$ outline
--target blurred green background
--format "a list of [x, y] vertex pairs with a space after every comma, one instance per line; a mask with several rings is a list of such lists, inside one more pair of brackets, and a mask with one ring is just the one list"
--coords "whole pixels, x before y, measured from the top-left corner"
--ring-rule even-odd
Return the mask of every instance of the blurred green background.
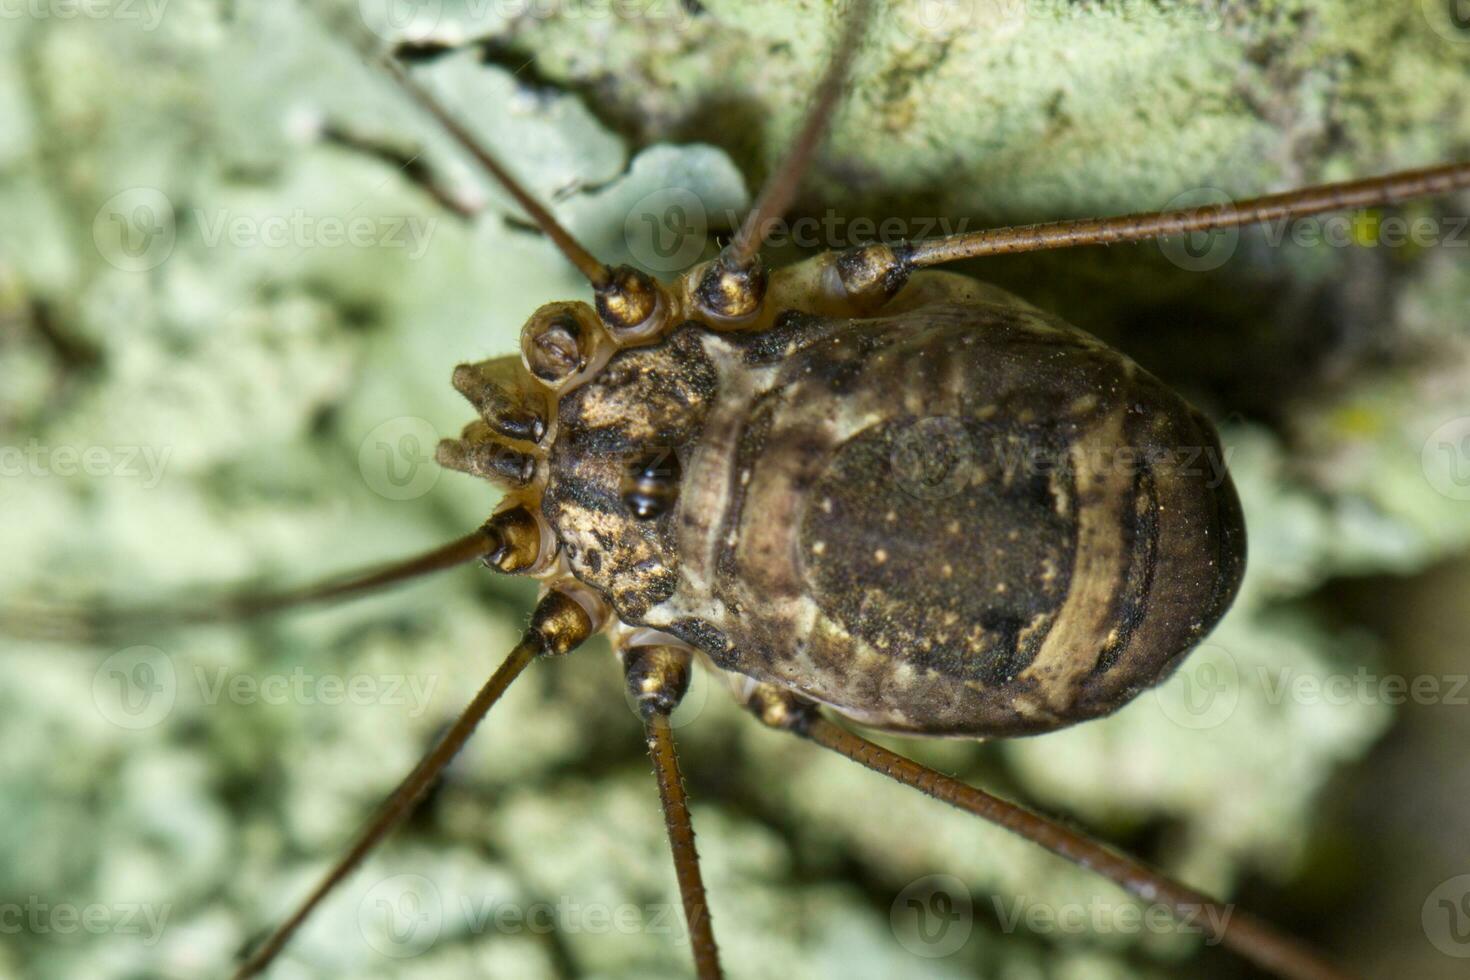
[[[513, 351], [520, 323], [542, 302], [586, 294], [555, 253], [354, 50], [357, 35], [408, 46], [424, 76], [600, 256], [668, 273], [713, 248], [788, 142], [818, 77], [842, 12], [828, 0], [560, 0], [261, 2], [24, 0], [0, 8], [0, 601], [130, 602], [199, 594], [234, 582], [286, 584], [424, 548], [472, 528], [496, 503], [493, 489], [432, 465], [432, 444], [471, 416], [447, 382], [454, 363]], [[1470, 523], [1470, 202], [1463, 196], [1326, 221], [1178, 242], [992, 260], [970, 269], [1098, 333], [1174, 384], [1219, 422], [1251, 530], [1251, 570], [1237, 607], [1177, 677], [1108, 720], [1011, 744], [893, 742], [934, 765], [1077, 822], [1196, 885], [1272, 917], [1370, 977], [1461, 977], [1470, 948], [1470, 778], [1464, 771]], [[216, 976], [304, 891], [514, 642], [531, 593], [474, 568], [342, 607], [228, 628], [145, 633], [119, 647], [0, 641], [0, 976], [110, 978]], [[961, 0], [882, 5], [831, 140], [803, 193], [783, 259], [873, 236], [1151, 209], [1470, 158], [1470, 18], [1457, 0], [1233, 2]], [[1230, 955], [1173, 926], [1140, 927], [1120, 892], [1030, 846], [747, 720], [716, 677], [700, 677], [678, 720], [716, 927], [730, 976], [1082, 978], [1249, 975]], [[271, 976], [677, 977], [689, 971], [654, 787], [615, 661], [600, 641], [519, 681], [416, 819], [321, 910]], [[405, 177], [420, 164], [483, 214], [462, 220]]]

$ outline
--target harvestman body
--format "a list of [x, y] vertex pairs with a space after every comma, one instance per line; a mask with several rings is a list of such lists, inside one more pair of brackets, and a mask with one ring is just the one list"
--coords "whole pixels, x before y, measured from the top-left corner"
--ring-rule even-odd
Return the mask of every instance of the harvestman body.
[[[701, 306], [698, 268], [659, 295], [633, 346], [621, 348], [586, 304], [555, 304], [534, 316], [525, 331], [526, 364], [549, 389], [542, 438], [521, 452], [504, 436], [502, 375], [520, 367], [499, 361], [460, 368], [455, 383], [487, 416], [440, 450], [447, 466], [514, 484], [507, 503], [560, 545], [527, 571], [580, 597], [622, 650], [657, 643], [823, 703], [868, 726], [927, 735], [1000, 736], [1045, 731], [1112, 711], [1159, 678], [1225, 611], [1243, 568], [1244, 535], [1233, 487], [1202, 466], [1170, 465], [1189, 446], [1220, 452], [1211, 424], [1117, 351], [996, 289], [950, 273], [925, 272], [855, 297], [831, 253], [772, 274], [760, 312], [732, 325]], [[1155, 574], [1161, 560], [1193, 574]]]
[[[870, 4], [858, 4], [795, 146], [721, 256], [668, 283], [596, 261], [392, 58], [384, 66], [509, 193], [594, 287], [595, 302], [550, 303], [523, 328], [521, 356], [460, 366], [453, 381], [481, 416], [439, 449], [440, 462], [503, 486], [505, 501], [479, 531], [423, 556], [364, 575], [287, 593], [230, 599], [206, 608], [105, 617], [100, 626], [144, 620], [210, 621], [351, 595], [469, 561], [542, 580], [542, 594], [525, 637], [321, 883], [239, 969], [241, 978], [264, 970], [312, 910], [416, 804], [512, 680], [535, 658], [569, 652], [599, 630], [611, 636], [646, 724], [699, 976], [721, 973], [668, 719], [684, 694], [694, 659], [744, 677], [746, 702], [757, 717], [1001, 825], [1182, 914], [1214, 907], [1214, 901], [1047, 819], [905, 759], [827, 720], [819, 705], [872, 728], [923, 735], [993, 737], [1044, 732], [1112, 712], [1164, 677], [1229, 607], [1244, 568], [1245, 538], [1235, 489], [1218, 468], [1219, 444], [1210, 422], [1117, 350], [992, 286], [924, 267], [988, 254], [1145, 239], [1402, 200], [1470, 186], [1467, 163], [1193, 210], [1026, 227], [830, 253], [766, 274], [757, 256], [766, 229], [787, 210], [833, 109]], [[1345, 975], [1261, 921], [1236, 911], [1202, 917], [1226, 945], [1280, 976], [1317, 979]]]

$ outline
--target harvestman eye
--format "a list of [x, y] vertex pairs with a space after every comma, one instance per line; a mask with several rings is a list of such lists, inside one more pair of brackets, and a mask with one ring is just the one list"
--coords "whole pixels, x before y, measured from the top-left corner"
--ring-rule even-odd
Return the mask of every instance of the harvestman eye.
[[678, 457], [671, 451], [660, 451], [641, 456], [628, 465], [623, 484], [622, 501], [638, 520], [652, 520], [671, 510], [677, 501], [681, 472]]
[[[793, 146], [720, 256], [667, 283], [598, 261], [392, 57], [373, 57], [508, 194], [588, 282], [597, 302], [548, 304], [526, 324], [519, 355], [459, 367], [453, 381], [481, 416], [439, 447], [440, 462], [498, 486], [504, 501], [479, 529], [432, 551], [373, 571], [293, 590], [97, 616], [82, 610], [28, 610], [0, 617], [6, 630], [49, 639], [109, 639], [149, 625], [229, 621], [355, 595], [470, 562], [539, 580], [541, 594], [522, 639], [316, 886], [238, 968], [237, 978], [263, 972], [320, 903], [411, 813], [507, 688], [531, 663], [568, 654], [598, 632], [608, 635], [644, 724], [698, 977], [711, 980], [722, 973], [669, 717], [685, 694], [694, 662], [726, 672], [757, 721], [822, 747], [1030, 840], [1183, 919], [1268, 972], [1295, 980], [1330, 980], [1347, 976], [1299, 941], [1058, 823], [903, 757], [849, 730], [835, 718], [898, 734], [979, 738], [1040, 734], [1111, 713], [1168, 675], [1230, 606], [1245, 564], [1244, 524], [1232, 484], [1161, 466], [1094, 466], [1089, 460], [1164, 459], [1180, 445], [1220, 450], [1212, 425], [1177, 394], [1102, 342], [999, 290], [929, 267], [989, 255], [1150, 239], [1402, 201], [1470, 187], [1470, 164], [1458, 163], [1208, 207], [976, 232], [821, 255], [768, 273], [759, 259], [767, 234], [788, 209], [825, 132], [873, 4], [858, 0]], [[1041, 497], [1019, 480], [942, 480], [951, 447], [906, 423], [970, 412], [991, 438], [1076, 460]], [[670, 512], [681, 497], [690, 516], [671, 544], [640, 525]], [[914, 473], [926, 506], [913, 507], [914, 491], [873, 477], [894, 460]], [[605, 446], [645, 445], [663, 437], [683, 451], [647, 451], [611, 468]], [[1039, 429], [1060, 434], [1066, 445], [1040, 445]], [[782, 964], [753, 963], [746, 973], [777, 974]]]

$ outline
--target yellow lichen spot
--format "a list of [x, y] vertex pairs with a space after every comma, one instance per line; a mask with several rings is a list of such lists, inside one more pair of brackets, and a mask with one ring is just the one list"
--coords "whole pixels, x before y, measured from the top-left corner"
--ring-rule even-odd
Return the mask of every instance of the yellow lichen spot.
[[942, 565], [940, 570], [943, 578], [952, 578], [954, 573], [953, 566], [947, 562]]
[[1351, 232], [1354, 243], [1362, 247], [1372, 247], [1379, 244], [1381, 213], [1375, 210], [1363, 210], [1353, 219]]
[[1347, 406], [1334, 413], [1332, 418], [1333, 426], [1346, 436], [1368, 437], [1378, 435], [1383, 429], [1383, 419], [1381, 413], [1362, 406]]
[[815, 541], [811, 548], [813, 554], [820, 556], [826, 552], [826, 543], [823, 541]]
[[886, 562], [889, 556], [886, 550], [887, 549], [879, 548], [874, 551], [873, 556], [875, 563], [882, 564]]

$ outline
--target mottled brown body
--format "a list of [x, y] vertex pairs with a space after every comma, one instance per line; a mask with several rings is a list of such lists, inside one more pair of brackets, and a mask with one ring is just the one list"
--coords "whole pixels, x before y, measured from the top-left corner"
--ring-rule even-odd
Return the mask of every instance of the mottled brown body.
[[[1162, 678], [1221, 616], [1238, 588], [1245, 553], [1241, 515], [1212, 426], [1160, 382], [1096, 339], [992, 287], [949, 273], [921, 272], [894, 297], [860, 316], [811, 284], [831, 281], [825, 259], [773, 275], [771, 315], [744, 328], [677, 317], [661, 335], [613, 353], [595, 371], [560, 391], [543, 471], [523, 496], [538, 504], [561, 549], [548, 577], [573, 577], [607, 600], [619, 630], [644, 629], [690, 644], [720, 668], [795, 690], [870, 726], [929, 735], [994, 736], [1041, 732], [1113, 711]], [[642, 516], [622, 495], [632, 466], [644, 479], [662, 456], [678, 492], [667, 510]], [[482, 428], [472, 427], [446, 457], [462, 458]]]

